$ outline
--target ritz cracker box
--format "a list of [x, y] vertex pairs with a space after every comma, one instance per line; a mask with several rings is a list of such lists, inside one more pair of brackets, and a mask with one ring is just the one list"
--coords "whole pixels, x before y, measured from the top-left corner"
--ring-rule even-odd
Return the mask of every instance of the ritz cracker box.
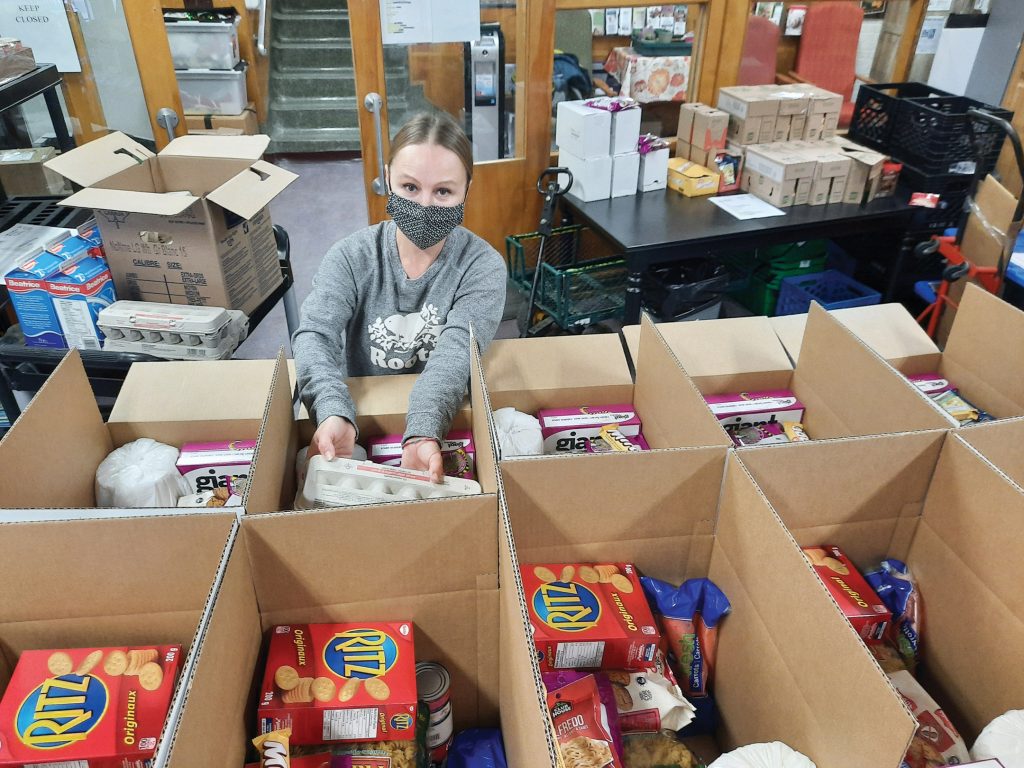
[[318, 744], [336, 742], [411, 740], [415, 738], [417, 698], [413, 623], [409, 622], [279, 625], [272, 629], [257, 715], [260, 734], [290, 727], [292, 744]]
[[553, 564], [525, 565], [520, 567], [536, 652], [542, 671], [565, 669], [605, 669], [647, 670], [654, 664], [657, 651], [662, 648], [662, 639], [641, 587], [635, 568], [630, 564]]
[[166, 720], [180, 662], [181, 645], [140, 648], [90, 648], [67, 650], [30, 650], [22, 653], [0, 704], [0, 766], [47, 765], [80, 768], [114, 768], [149, 764]]
[[270, 141], [268, 136], [181, 136], [156, 155], [124, 134], [115, 132], [51, 159], [45, 166], [84, 188], [62, 201], [59, 205], [93, 209], [118, 295], [121, 299], [222, 307], [251, 313], [279, 287], [283, 279], [269, 209], [269, 202], [297, 178], [295, 174], [260, 160]]

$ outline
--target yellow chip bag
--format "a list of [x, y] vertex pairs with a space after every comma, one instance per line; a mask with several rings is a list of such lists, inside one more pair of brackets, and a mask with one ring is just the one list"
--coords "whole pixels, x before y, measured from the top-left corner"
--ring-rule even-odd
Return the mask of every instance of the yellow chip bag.
[[290, 744], [291, 728], [280, 729], [255, 737], [252, 741], [259, 753], [261, 768], [290, 768]]

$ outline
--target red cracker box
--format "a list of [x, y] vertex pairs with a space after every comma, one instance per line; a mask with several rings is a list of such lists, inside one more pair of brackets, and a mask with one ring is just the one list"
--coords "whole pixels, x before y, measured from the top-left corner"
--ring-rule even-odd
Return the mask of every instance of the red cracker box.
[[574, 669], [644, 670], [652, 666], [663, 642], [632, 564], [541, 564], [520, 567], [536, 647], [542, 671]]
[[344, 742], [411, 740], [415, 738], [417, 697], [413, 624], [409, 622], [288, 625], [273, 627], [258, 713], [258, 729], [261, 734], [291, 727], [291, 743], [296, 745]]
[[884, 632], [891, 618], [891, 613], [850, 560], [837, 546], [803, 547], [804, 554], [841, 608], [844, 614], [865, 642], [871, 644], [881, 643]]
[[84, 768], [120, 768], [150, 763], [167, 715], [181, 657], [180, 645], [142, 648], [93, 648], [66, 650], [35, 650], [22, 653], [0, 704], [0, 766], [51, 765]]

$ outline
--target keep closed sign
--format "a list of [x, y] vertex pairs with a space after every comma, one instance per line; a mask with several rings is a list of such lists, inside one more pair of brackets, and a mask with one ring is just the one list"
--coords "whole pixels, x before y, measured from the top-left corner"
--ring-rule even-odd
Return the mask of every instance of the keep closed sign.
[[18, 0], [0, 0], [0, 36], [18, 38], [25, 45], [31, 48], [37, 62], [55, 64], [60, 72], [80, 72], [81, 68], [67, 15], [62, 0], [35, 0], [31, 3]]

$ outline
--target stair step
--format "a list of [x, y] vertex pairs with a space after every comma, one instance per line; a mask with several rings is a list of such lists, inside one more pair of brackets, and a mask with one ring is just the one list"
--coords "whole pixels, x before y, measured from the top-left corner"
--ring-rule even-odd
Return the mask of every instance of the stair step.
[[323, 97], [321, 98], [291, 99], [276, 99], [271, 104], [272, 119], [290, 127], [315, 128], [358, 127], [358, 111], [355, 97]]
[[283, 72], [294, 69], [329, 68], [348, 68], [353, 67], [352, 47], [350, 41], [334, 42], [302, 41], [304, 42], [278, 42], [274, 44], [273, 51], [274, 62], [273, 68]]
[[327, 97], [354, 97], [356, 93], [356, 83], [354, 77], [325, 76], [322, 72], [300, 74], [289, 73], [275, 76], [271, 83], [271, 98], [273, 102], [281, 97], [292, 99]]
[[282, 12], [293, 13], [335, 13], [342, 10], [347, 11], [348, 5], [347, 0], [274, 0], [275, 10]]
[[351, 28], [347, 11], [338, 11], [332, 10], [320, 12], [287, 12], [275, 11], [272, 16], [272, 34], [275, 42], [346, 41], [351, 39]]
[[313, 152], [361, 151], [359, 127], [321, 128], [291, 128], [275, 125], [269, 128], [271, 142], [267, 150], [268, 154]]

